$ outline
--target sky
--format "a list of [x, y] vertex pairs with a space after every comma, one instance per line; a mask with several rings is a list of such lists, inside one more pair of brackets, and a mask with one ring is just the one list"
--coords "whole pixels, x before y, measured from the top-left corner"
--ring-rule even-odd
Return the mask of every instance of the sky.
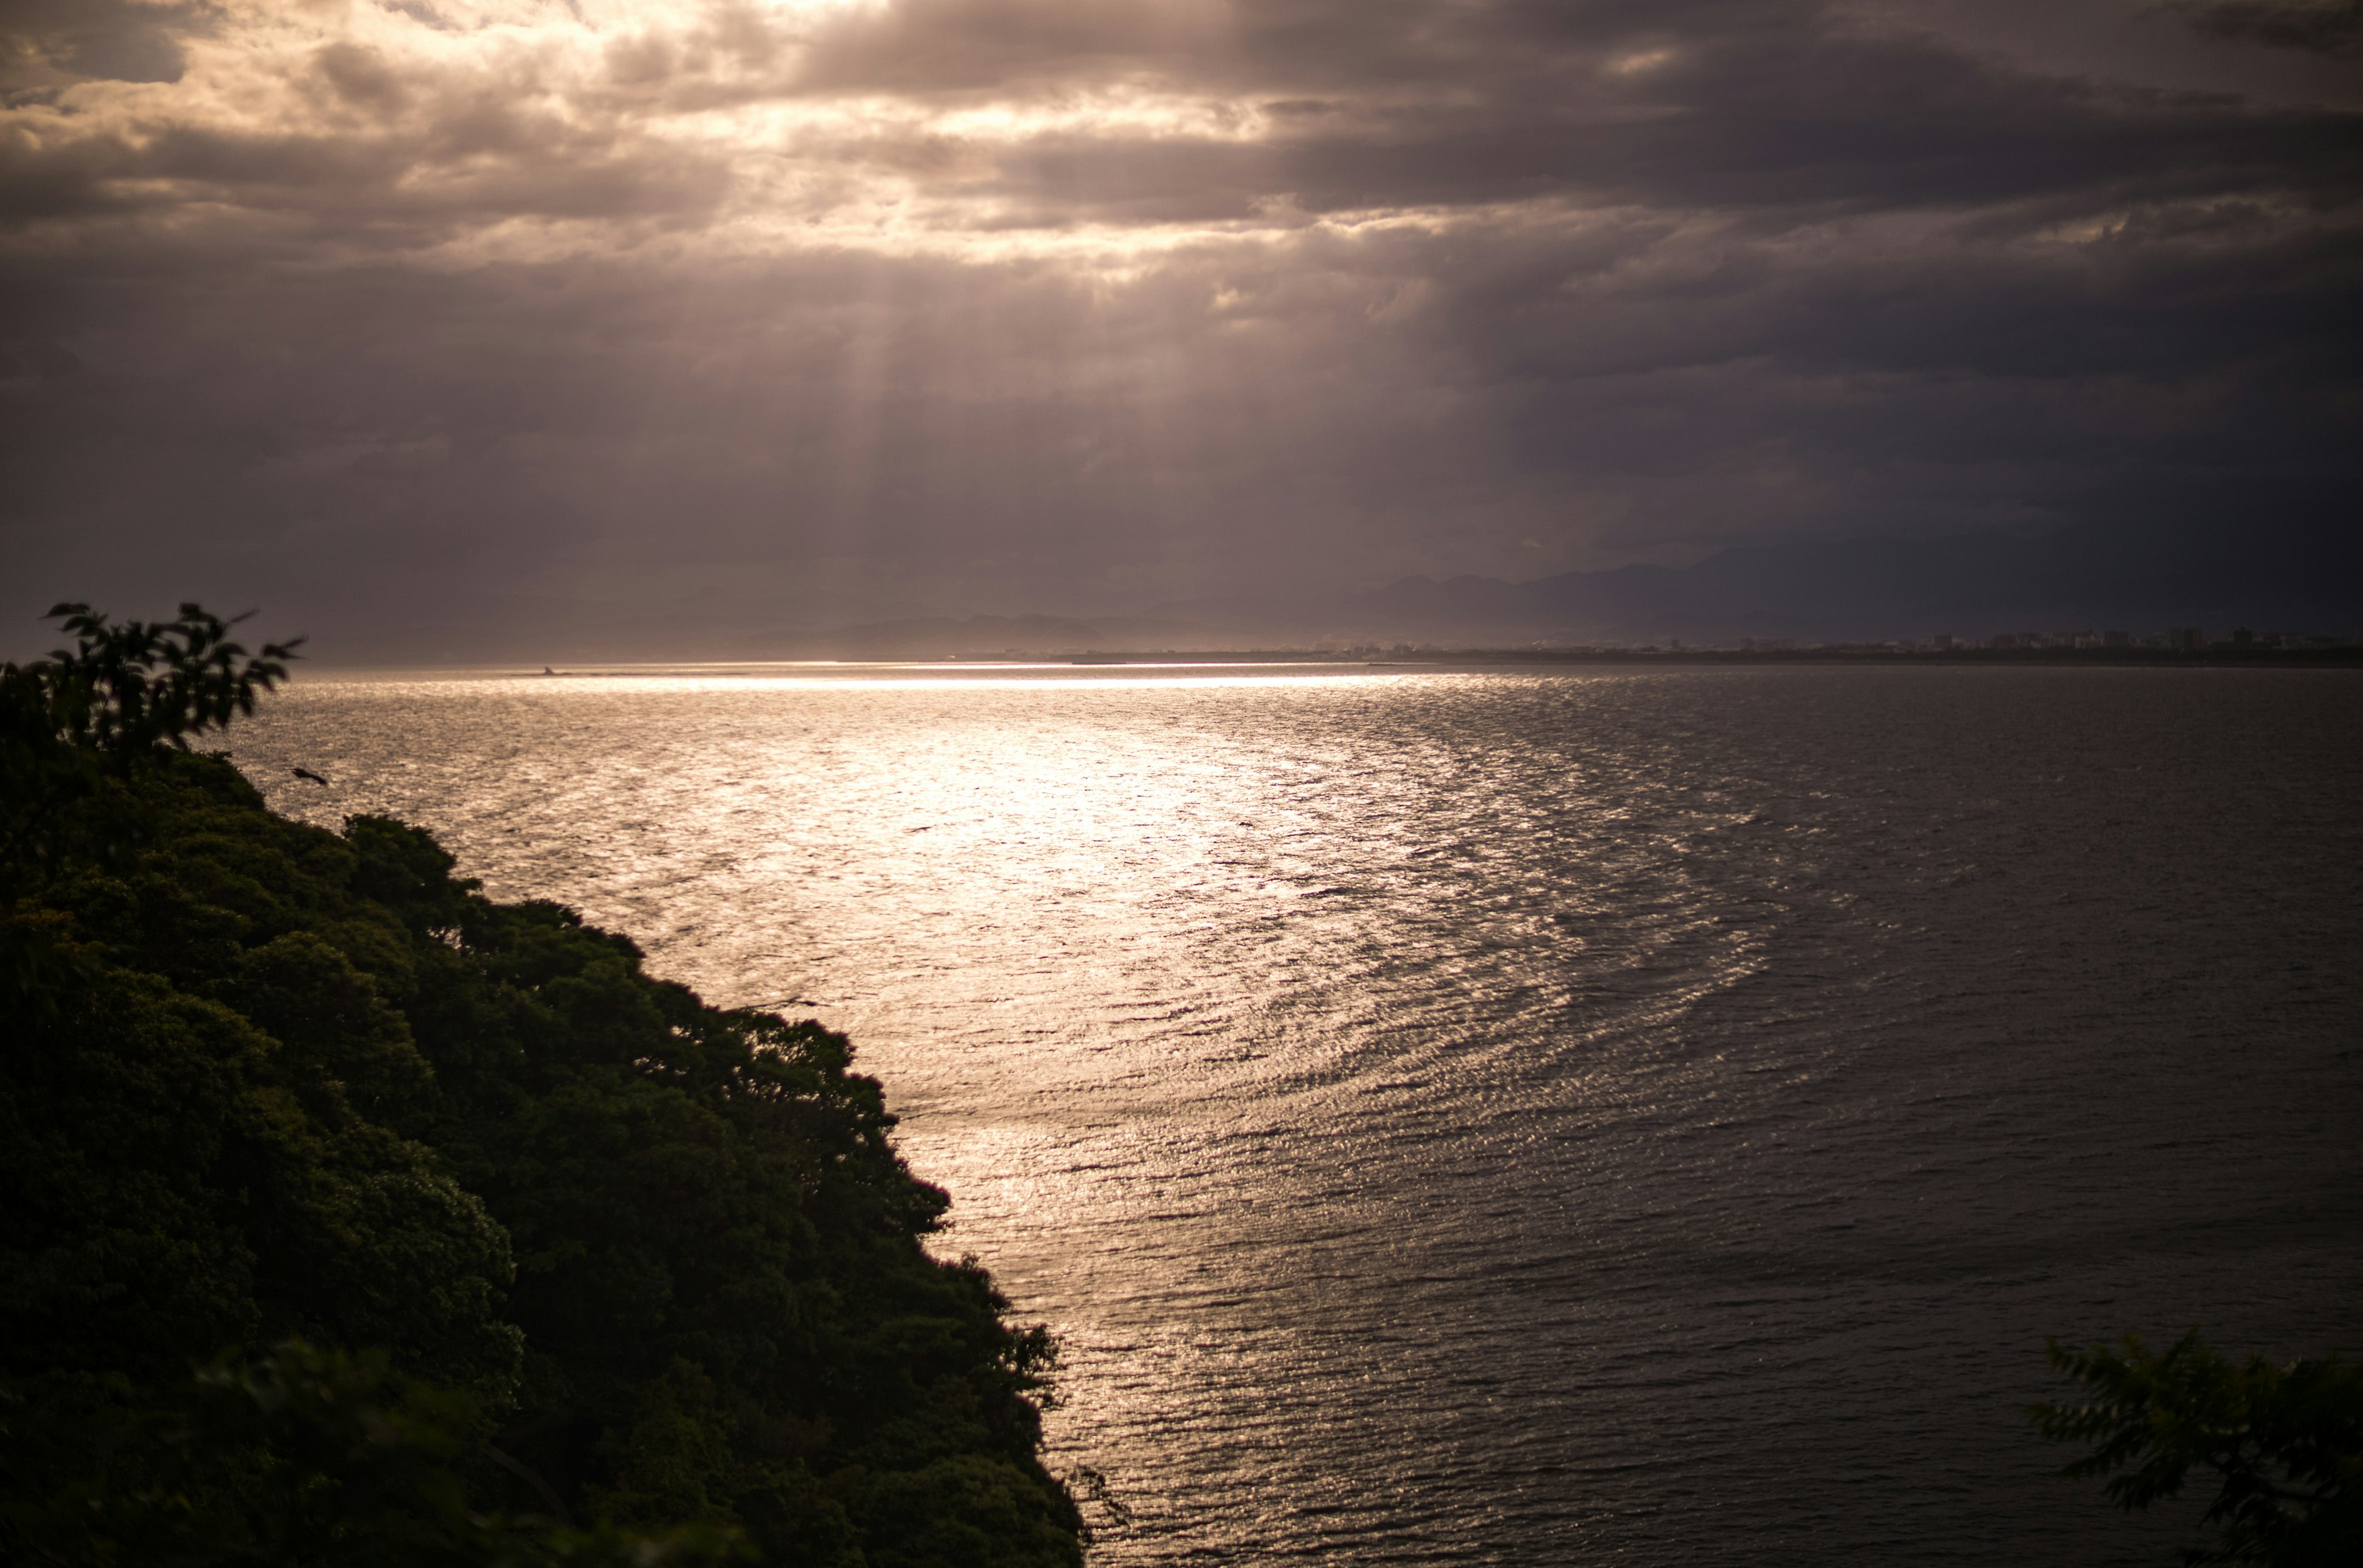
[[52, 599], [151, 615], [191, 596], [349, 653], [424, 636], [461, 648], [504, 624], [822, 624], [924, 615], [1100, 615], [1473, 573], [1515, 581], [1639, 562], [1683, 565], [1735, 543], [2104, 526], [2125, 533], [2352, 532], [2363, 465], [2363, 6], [2344, 0], [0, 0], [0, 651], [20, 652]]

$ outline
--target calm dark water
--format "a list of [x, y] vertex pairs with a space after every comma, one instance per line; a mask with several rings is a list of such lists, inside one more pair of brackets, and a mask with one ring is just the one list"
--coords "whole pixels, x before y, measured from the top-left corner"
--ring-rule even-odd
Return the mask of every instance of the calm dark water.
[[[1551, 673], [798, 670], [609, 679], [307, 679], [239, 738], [238, 756], [281, 807], [321, 821], [385, 808], [435, 828], [495, 895], [559, 897], [641, 940], [655, 968], [727, 1003], [775, 1003], [850, 1031], [903, 1113], [905, 1153], [958, 1199], [946, 1250], [975, 1252], [1069, 1348], [1054, 1462], [1096, 1466], [1137, 1513], [1099, 1562], [2163, 1563], [2179, 1529], [2119, 1518], [2028, 1433], [2020, 1407], [2054, 1392], [2042, 1341], [2203, 1326], [2219, 1343], [2291, 1354], [2363, 1342], [2363, 678], [2349, 673], [1801, 668]], [[335, 787], [279, 782], [302, 762]]]

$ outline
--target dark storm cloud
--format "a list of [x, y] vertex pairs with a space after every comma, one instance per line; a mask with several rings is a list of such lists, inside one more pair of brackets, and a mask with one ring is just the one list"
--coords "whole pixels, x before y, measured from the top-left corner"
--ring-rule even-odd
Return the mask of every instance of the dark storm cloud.
[[2316, 53], [2337, 55], [2353, 53], [2363, 41], [2363, 2], [2349, 0], [2311, 4], [2280, 4], [2267, 0], [2216, 0], [2213, 3], [2177, 5], [2168, 9], [2187, 18], [2195, 29], [2215, 37]]
[[407, 617], [620, 613], [860, 617], [911, 610], [1114, 610], [1253, 585], [1360, 584], [1411, 571], [1525, 576], [1747, 539], [2152, 518], [2161, 527], [2227, 526], [2258, 507], [2333, 519], [2353, 484], [2362, 146], [2354, 94], [2324, 93], [2314, 56], [2228, 41], [2230, 6], [2121, 23], [2156, 69], [2113, 70], [2106, 29], [2034, 61], [1964, 36], [1936, 9], [1294, 1], [1126, 6], [941, 0], [811, 8], [733, 5], [585, 6], [353, 6], [333, 26], [284, 7], [119, 7], [103, 33], [185, 58], [177, 77], [81, 69], [106, 50], [42, 10], [11, 58], [30, 73], [0, 129], [0, 522], [27, 606], [49, 595], [193, 591], [321, 608], [356, 634]]
[[[2165, 93], [2070, 75], [2035, 77], [1917, 33], [1831, 25], [1822, 7], [1770, 3], [1737, 7], [1438, 7], [1431, 5], [1271, 6], [1242, 8], [1236, 35], [1159, 61], [1221, 92], [1263, 97], [1273, 128], [1254, 141], [1069, 131], [1022, 141], [998, 157], [996, 188], [1044, 223], [1082, 213], [1140, 221], [1244, 216], [1278, 195], [1314, 213], [1410, 206], [1469, 206], [1546, 197], [1683, 209], [1835, 210], [1997, 204], [2081, 194], [2092, 204], [2277, 189], [2352, 200], [2363, 143], [2351, 111], [2265, 111], [2217, 95]], [[1101, 32], [1051, 28], [1066, 10], [997, 2], [904, 6], [844, 24], [848, 36], [825, 41], [813, 81], [838, 89], [885, 87], [969, 95], [1092, 65]]]
[[19, 91], [76, 78], [141, 83], [179, 81], [183, 69], [182, 38], [206, 26], [209, 8], [202, 4], [145, 4], [139, 0], [6, 0], [0, 4], [0, 89]]

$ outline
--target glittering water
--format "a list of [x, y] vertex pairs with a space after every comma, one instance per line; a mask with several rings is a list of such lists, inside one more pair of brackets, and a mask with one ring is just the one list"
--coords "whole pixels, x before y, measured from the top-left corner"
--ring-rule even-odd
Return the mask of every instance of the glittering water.
[[496, 897], [555, 896], [640, 940], [657, 973], [847, 1029], [902, 1113], [905, 1153], [957, 1199], [947, 1247], [976, 1253], [1069, 1350], [1053, 1462], [1098, 1467], [1137, 1516], [1096, 1548], [1097, 1562], [2100, 1563], [2170, 1561], [2171, 1522], [2121, 1519], [2027, 1432], [2020, 1407], [2054, 1393], [2041, 1342], [2204, 1325], [2220, 1342], [2286, 1352], [2363, 1345], [2363, 678], [2348, 673], [1796, 668], [1556, 673], [813, 669], [600, 678], [307, 679], [238, 737], [238, 757], [282, 808], [318, 820], [386, 809], [434, 828]]

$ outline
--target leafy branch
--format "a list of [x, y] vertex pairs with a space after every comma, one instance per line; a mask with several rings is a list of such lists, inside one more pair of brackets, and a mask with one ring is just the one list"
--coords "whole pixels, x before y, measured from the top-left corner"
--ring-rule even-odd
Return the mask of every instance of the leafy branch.
[[185, 602], [172, 621], [113, 623], [84, 603], [66, 603], [50, 610], [76, 643], [25, 665], [0, 663], [0, 980], [19, 1000], [44, 998], [78, 966], [40, 930], [15, 918], [16, 901], [70, 856], [79, 854], [103, 864], [121, 862], [140, 840], [136, 824], [123, 813], [89, 808], [134, 770], [164, 755], [190, 751], [193, 739], [223, 729], [236, 717], [251, 712], [259, 696], [283, 683], [301, 640], [264, 645], [253, 654], [229, 635], [235, 624]]
[[2099, 1396], [2083, 1405], [2037, 1404], [2028, 1413], [2044, 1438], [2089, 1444], [2090, 1451], [2063, 1468], [2070, 1477], [2107, 1476], [2106, 1493], [2119, 1507], [2134, 1512], [2179, 1495], [2195, 1469], [2213, 1473], [2220, 1483], [2202, 1521], [2223, 1529], [2220, 1548], [2186, 1551], [2187, 1563], [2265, 1563], [2276, 1568], [2313, 1568], [2363, 1562], [2363, 1370], [2333, 1357], [2276, 1364], [2256, 1355], [2236, 1363], [2203, 1347], [2193, 1329], [2163, 1352], [2152, 1353], [2136, 1335], [2121, 1343], [2072, 1352], [2054, 1341], [2047, 1349], [2051, 1363]]

